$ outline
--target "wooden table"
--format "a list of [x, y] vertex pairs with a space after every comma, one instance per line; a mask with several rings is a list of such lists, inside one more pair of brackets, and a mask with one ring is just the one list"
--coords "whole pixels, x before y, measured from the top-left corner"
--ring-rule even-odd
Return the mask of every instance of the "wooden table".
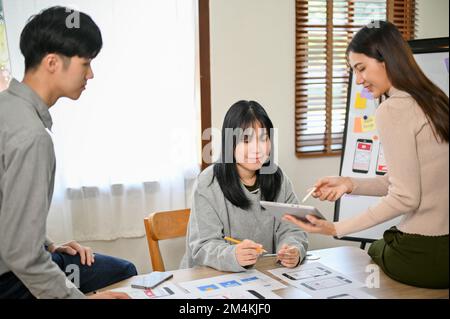
[[[315, 262], [319, 262], [335, 270], [362, 282], [365, 283], [372, 270], [370, 265], [374, 265], [366, 251], [360, 249], [355, 247], [338, 247], [311, 251], [307, 253], [321, 257], [317, 260], [306, 261], [305, 263]], [[427, 299], [434, 298], [438, 299], [449, 298], [449, 289], [427, 289], [414, 287], [397, 282], [390, 278], [380, 269], [379, 288], [361, 288], [362, 290], [375, 297], [388, 299], [395, 298], [418, 298]], [[169, 282], [175, 283], [194, 280], [221, 275], [228, 274], [208, 267], [194, 267], [194, 268], [171, 271], [175, 276]], [[276, 268], [281, 266], [275, 263], [275, 257], [262, 257], [256, 265], [256, 269], [278, 280], [278, 278], [271, 275], [267, 270]], [[285, 288], [273, 291], [283, 298], [293, 299], [297, 299], [301, 296], [298, 289], [291, 286]], [[131, 279], [120, 282], [105, 288], [103, 291], [122, 287], [130, 285]]]

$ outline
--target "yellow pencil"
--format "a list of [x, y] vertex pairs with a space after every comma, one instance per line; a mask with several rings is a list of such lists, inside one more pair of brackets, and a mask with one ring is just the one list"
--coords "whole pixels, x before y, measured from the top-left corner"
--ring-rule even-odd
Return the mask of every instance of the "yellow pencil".
[[[224, 237], [224, 240], [237, 244], [241, 243], [241, 241], [230, 237]], [[258, 252], [267, 253], [267, 251], [265, 249], [261, 248], [257, 250]]]

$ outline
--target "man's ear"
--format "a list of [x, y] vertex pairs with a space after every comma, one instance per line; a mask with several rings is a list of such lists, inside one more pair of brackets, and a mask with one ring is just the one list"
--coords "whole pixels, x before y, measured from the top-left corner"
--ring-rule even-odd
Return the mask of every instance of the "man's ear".
[[62, 62], [61, 57], [56, 54], [51, 53], [46, 55], [41, 62], [41, 67], [45, 69], [48, 72], [52, 74], [56, 72], [62, 65]]

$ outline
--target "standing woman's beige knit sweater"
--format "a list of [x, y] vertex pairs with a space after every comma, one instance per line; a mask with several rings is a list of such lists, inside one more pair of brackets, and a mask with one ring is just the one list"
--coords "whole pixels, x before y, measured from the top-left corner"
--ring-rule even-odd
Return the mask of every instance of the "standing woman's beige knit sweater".
[[335, 223], [338, 236], [354, 233], [381, 223], [401, 215], [403, 216], [398, 229], [406, 233], [433, 236], [449, 234], [449, 144], [438, 142], [435, 137], [431, 126], [422, 110], [413, 98], [406, 92], [391, 88], [388, 94], [389, 98], [380, 105], [376, 113], [376, 123], [384, 150], [388, 170], [388, 174], [381, 177], [371, 178], [351, 178], [354, 185], [352, 194], [359, 195], [383, 196], [379, 202], [361, 214], [352, 218]]

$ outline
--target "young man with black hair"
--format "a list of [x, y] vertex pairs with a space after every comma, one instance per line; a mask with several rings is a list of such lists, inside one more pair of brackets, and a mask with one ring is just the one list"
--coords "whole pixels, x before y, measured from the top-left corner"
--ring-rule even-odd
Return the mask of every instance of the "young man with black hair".
[[[102, 49], [102, 37], [99, 28], [88, 15], [62, 7], [52, 7], [41, 12], [30, 19], [21, 34], [20, 49], [25, 58], [25, 76], [21, 83], [13, 78], [8, 89], [0, 94], [0, 298], [85, 298], [85, 294], [138, 274], [133, 264], [125, 260], [93, 253], [91, 249], [73, 241], [58, 247], [46, 237], [46, 221], [53, 193], [55, 173], [55, 158], [52, 140], [46, 129], [51, 129], [52, 121], [49, 110], [62, 96], [75, 100], [80, 97], [88, 82], [94, 76], [90, 63]], [[93, 294], [92, 298], [129, 298], [126, 294], [110, 292]], [[64, 270], [78, 279], [79, 289], [65, 277]], [[78, 25], [71, 24], [72, 14], [77, 14]]]

